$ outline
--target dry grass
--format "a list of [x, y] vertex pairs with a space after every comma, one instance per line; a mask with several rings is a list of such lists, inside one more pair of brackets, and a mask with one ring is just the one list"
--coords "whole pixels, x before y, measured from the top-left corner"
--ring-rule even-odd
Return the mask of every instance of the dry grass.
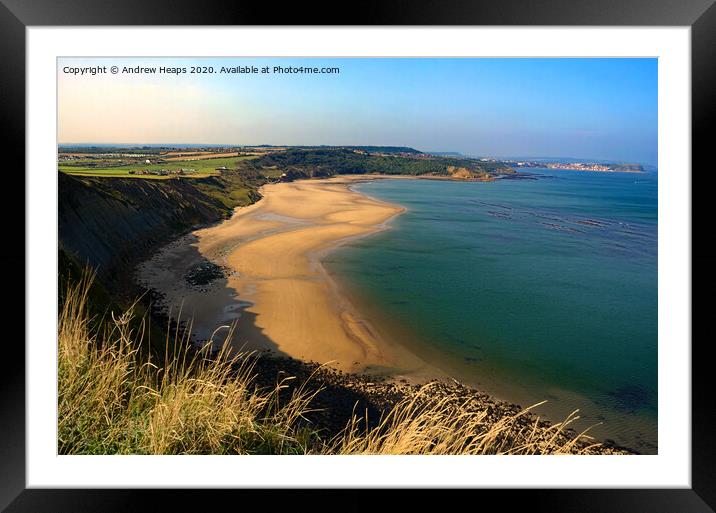
[[58, 451], [62, 454], [554, 454], [591, 452], [596, 445], [577, 444], [577, 439], [564, 435], [564, 429], [577, 418], [573, 415], [547, 429], [525, 411], [496, 419], [485, 410], [476, 410], [451, 398], [436, 398], [429, 385], [408, 396], [385, 415], [376, 427], [368, 429], [358, 416], [349, 419], [343, 434], [331, 440], [323, 440], [304, 420], [311, 407], [311, 401], [320, 390], [296, 386], [284, 402], [279, 401], [291, 378], [279, 382], [272, 391], [259, 390], [252, 385], [253, 359], [248, 354], [231, 354], [226, 345], [216, 354], [190, 350], [190, 342], [175, 331], [173, 347], [178, 348], [159, 361], [140, 349], [145, 335], [142, 323], [132, 323], [132, 308], [119, 317], [111, 315], [111, 321], [102, 329], [93, 328], [87, 313], [87, 298], [93, 277], [87, 272], [80, 282], [68, 287], [58, 324], [59, 359], [58, 364]]
[[452, 397], [434, 398], [432, 384], [426, 384], [415, 394], [402, 400], [383, 418], [377, 427], [369, 430], [359, 428], [365, 423], [355, 414], [342, 434], [333, 441], [331, 452], [346, 454], [396, 455], [401, 454], [424, 455], [541, 454], [589, 454], [601, 444], [577, 443], [588, 439], [585, 432], [574, 438], [565, 434], [565, 429], [578, 418], [575, 411], [563, 422], [546, 427], [540, 424], [538, 418], [526, 415], [535, 405], [516, 414], [503, 416], [495, 421], [485, 409], [476, 410], [468, 406], [469, 400], [456, 403]]
[[131, 330], [132, 309], [119, 318], [112, 316], [111, 326], [100, 334], [92, 331], [87, 313], [87, 295], [92, 278], [87, 276], [78, 285], [69, 287], [59, 320], [58, 419], [58, 449], [61, 454], [188, 454], [306, 453], [310, 433], [299, 427], [300, 416], [307, 412], [314, 393], [299, 387], [285, 404], [279, 403], [279, 392], [288, 385], [282, 381], [271, 392], [260, 392], [251, 388], [252, 359], [246, 354], [231, 355], [225, 346], [218, 354], [209, 355], [207, 351], [189, 351], [189, 341], [179, 338], [172, 346], [178, 348], [173, 354], [165, 354], [161, 365], [142, 353], [140, 346], [144, 333]]

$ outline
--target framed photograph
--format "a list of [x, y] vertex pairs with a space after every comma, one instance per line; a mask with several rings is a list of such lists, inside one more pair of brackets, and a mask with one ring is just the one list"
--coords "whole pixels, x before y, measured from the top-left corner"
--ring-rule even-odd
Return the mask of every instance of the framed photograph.
[[295, 501], [312, 489], [462, 489], [556, 511], [712, 511], [716, 504], [709, 346], [704, 320], [713, 278], [711, 251], [694, 234], [710, 225], [706, 128], [714, 122], [716, 8], [711, 1], [595, 3], [464, 2], [366, 5], [347, 26], [313, 16], [310, 9], [279, 11], [189, 5], [112, 6], [82, 1], [62, 4], [3, 1], [3, 114], [9, 127], [8, 161], [25, 172], [6, 172], [8, 242], [4, 263], [11, 290], [25, 290], [24, 324], [14, 315], [6, 345], [1, 458], [4, 477], [0, 504], [9, 511], [149, 510], [154, 500], [198, 508], [208, 493], [231, 496], [255, 489], [294, 489], [283, 497]]

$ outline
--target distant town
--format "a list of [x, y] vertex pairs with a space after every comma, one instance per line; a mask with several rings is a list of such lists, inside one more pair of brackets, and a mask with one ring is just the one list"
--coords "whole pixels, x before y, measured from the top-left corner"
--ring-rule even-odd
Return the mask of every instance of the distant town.
[[535, 161], [517, 161], [505, 160], [505, 162], [515, 167], [532, 167], [576, 171], [609, 172], [634, 173], [644, 173], [643, 167], [638, 164], [622, 164], [606, 163], [584, 162], [571, 162], [567, 163], [561, 162]]

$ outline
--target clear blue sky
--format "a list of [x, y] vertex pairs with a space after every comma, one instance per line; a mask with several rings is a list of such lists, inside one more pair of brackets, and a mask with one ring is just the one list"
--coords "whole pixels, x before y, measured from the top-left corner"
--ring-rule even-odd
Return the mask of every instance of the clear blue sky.
[[[657, 160], [657, 59], [362, 59], [304, 58], [296, 59], [248, 58], [224, 59], [59, 59], [59, 141], [65, 143], [183, 143], [325, 145], [404, 145], [427, 151], [452, 151], [481, 156], [545, 156], [613, 160], [655, 164]], [[118, 75], [72, 76], [62, 71], [67, 66], [169, 66], [188, 67], [194, 65], [227, 66], [285, 66], [340, 67], [340, 74], [177, 75]]]

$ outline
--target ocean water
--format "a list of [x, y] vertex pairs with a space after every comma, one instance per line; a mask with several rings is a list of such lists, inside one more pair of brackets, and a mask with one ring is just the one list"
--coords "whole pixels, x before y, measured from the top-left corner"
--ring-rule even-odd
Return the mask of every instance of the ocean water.
[[526, 406], [545, 399], [549, 402], [535, 410], [554, 421], [579, 408], [582, 419], [574, 426], [578, 429], [592, 426], [590, 433], [646, 453], [657, 453], [657, 173], [631, 174], [560, 171], [533, 168], [520, 179], [502, 179], [488, 184], [421, 180], [381, 180], [355, 185], [354, 189], [379, 199], [403, 205], [408, 211], [392, 220], [387, 231], [351, 242], [326, 256], [324, 265], [348, 291], [351, 298], [384, 335], [392, 337], [440, 368], [501, 398]]

